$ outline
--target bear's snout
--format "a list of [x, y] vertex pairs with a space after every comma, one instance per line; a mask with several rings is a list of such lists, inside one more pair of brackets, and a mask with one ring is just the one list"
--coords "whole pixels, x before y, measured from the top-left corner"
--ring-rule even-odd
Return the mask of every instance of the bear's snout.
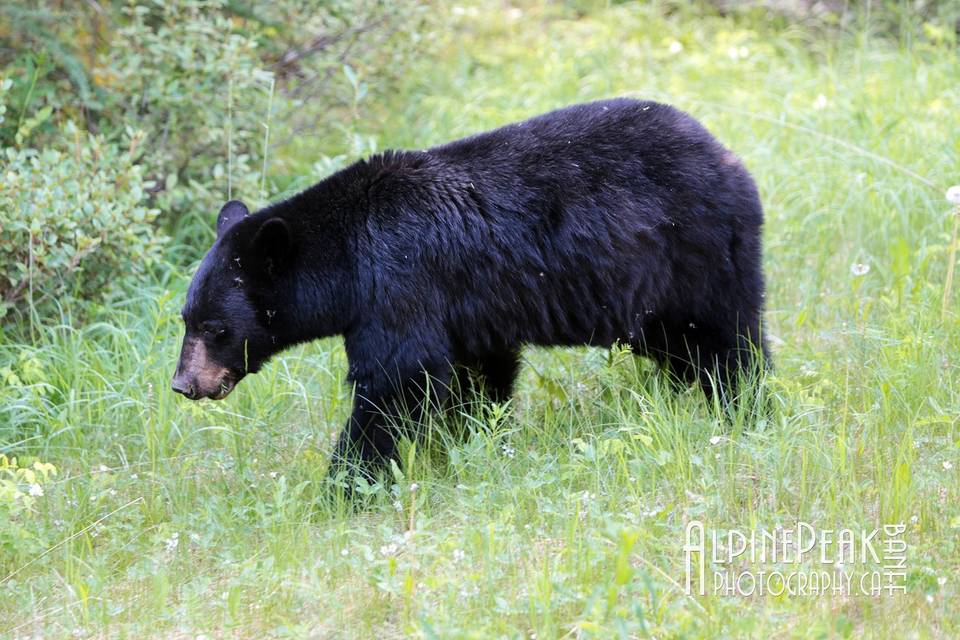
[[179, 393], [192, 400], [196, 399], [196, 386], [192, 381], [188, 381], [182, 376], [177, 375], [172, 379], [172, 390], [177, 393]]
[[184, 341], [178, 366], [171, 383], [172, 390], [192, 400], [207, 398], [218, 400], [227, 396], [235, 387], [238, 377], [227, 368], [210, 358], [206, 346], [200, 337], [187, 337]]

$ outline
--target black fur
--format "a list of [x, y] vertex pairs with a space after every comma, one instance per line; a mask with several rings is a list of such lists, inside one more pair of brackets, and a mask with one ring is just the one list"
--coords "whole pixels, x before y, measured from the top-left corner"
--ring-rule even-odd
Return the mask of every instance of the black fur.
[[437, 398], [444, 396], [453, 363], [481, 372], [486, 391], [497, 400], [509, 398], [522, 345], [609, 345], [621, 340], [689, 381], [729, 383], [762, 348], [761, 204], [753, 181], [740, 161], [689, 115], [659, 103], [618, 99], [574, 106], [424, 151], [387, 152], [357, 163], [293, 197], [248, 216], [236, 216], [235, 203], [221, 217], [219, 236], [192, 282], [185, 311], [188, 336], [206, 322], [221, 323], [228, 330], [218, 338], [207, 336], [209, 356], [239, 377], [257, 370], [270, 355], [292, 344], [332, 335], [343, 335], [356, 394], [354, 412], [337, 446], [337, 459], [383, 460], [395, 450], [388, 418], [401, 404], [416, 417], [423, 407], [427, 373]]

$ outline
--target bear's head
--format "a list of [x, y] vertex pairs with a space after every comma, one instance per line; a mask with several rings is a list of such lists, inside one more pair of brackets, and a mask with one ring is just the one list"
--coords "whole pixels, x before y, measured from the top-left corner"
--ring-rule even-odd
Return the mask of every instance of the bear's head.
[[217, 219], [217, 238], [202, 261], [189, 287], [182, 313], [185, 329], [179, 361], [172, 382], [173, 390], [193, 400], [202, 398], [219, 399], [226, 397], [246, 374], [256, 372], [269, 357], [290, 343], [280, 340], [274, 320], [279, 306], [282, 270], [292, 260], [295, 247], [288, 222], [269, 210], [250, 215], [245, 204], [231, 200], [221, 210]]

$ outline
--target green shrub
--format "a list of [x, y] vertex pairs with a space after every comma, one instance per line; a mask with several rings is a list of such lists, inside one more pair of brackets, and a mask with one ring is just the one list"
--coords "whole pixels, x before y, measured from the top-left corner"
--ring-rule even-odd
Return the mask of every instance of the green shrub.
[[35, 502], [44, 495], [44, 485], [57, 473], [57, 469], [51, 464], [34, 461], [32, 465], [21, 465], [16, 458], [10, 458], [0, 453], [0, 520], [3, 524], [0, 528], [0, 577], [5, 577], [14, 567], [7, 562], [38, 551], [42, 546], [41, 537], [35, 527], [29, 522], [35, 509]]
[[[176, 2], [108, 0], [97, 3], [65, 3], [53, 0], [0, 2], [0, 66], [15, 83], [12, 93], [18, 114], [31, 114], [46, 108], [113, 143], [122, 143], [126, 124], [146, 132], [144, 146], [150, 149], [138, 160], [153, 183], [148, 200], [173, 227], [201, 216], [207, 230], [210, 217], [229, 195], [257, 204], [275, 191], [263, 175], [291, 172], [278, 149], [300, 145], [305, 137], [311, 164], [323, 152], [316, 147], [319, 138], [339, 154], [349, 145], [351, 126], [361, 98], [387, 89], [411, 61], [427, 11], [411, 0], [388, 4], [378, 0], [282, 0], [272, 3], [253, 3], [234, 0], [180, 0]], [[57, 142], [58, 130], [49, 124], [38, 129], [34, 146]], [[15, 125], [0, 126], [0, 138], [12, 145]], [[179, 235], [196, 241], [196, 226]]]
[[[5, 326], [29, 309], [45, 317], [57, 307], [103, 298], [116, 273], [134, 276], [158, 256], [160, 222], [184, 245], [168, 257], [177, 262], [196, 258], [207, 243], [211, 216], [227, 197], [239, 197], [257, 206], [277, 190], [266, 175], [300, 174], [325, 154], [317, 147], [318, 131], [337, 131], [327, 148], [334, 157], [351, 146], [360, 100], [393, 82], [409, 59], [425, 14], [409, 0], [388, 5], [377, 0], [334, 0], [318, 5], [308, 0], [283, 0], [267, 5], [224, 0], [181, 0], [177, 2], [112, 0], [95, 3], [14, 0], [0, 4], [0, 73], [10, 117], [0, 120], [0, 316]], [[300, 149], [308, 162], [296, 159]]]
[[[145, 205], [149, 182], [143, 178], [143, 167], [137, 161], [144, 135], [128, 129], [124, 147], [104, 141], [103, 137], [82, 133], [70, 121], [59, 129], [64, 143], [39, 149], [5, 146], [0, 152], [0, 317], [14, 310], [25, 312], [30, 307], [42, 313], [67, 296], [83, 301], [99, 298], [117, 281], [117, 274], [139, 273], [157, 257], [162, 238], [155, 231], [156, 210]], [[0, 105], [12, 82], [4, 80], [0, 82]], [[0, 121], [5, 112], [0, 106]]]
[[174, 3], [141, 3], [123, 8], [123, 25], [116, 30], [108, 51], [94, 71], [97, 84], [109, 91], [111, 120], [134, 123], [148, 133], [149, 152], [142, 161], [156, 182], [156, 205], [163, 211], [181, 215], [190, 211], [213, 213], [234, 188], [245, 196], [256, 193], [261, 167], [256, 162], [262, 155], [263, 127], [274, 77], [262, 69], [253, 35], [234, 29], [224, 0], [188, 0]]

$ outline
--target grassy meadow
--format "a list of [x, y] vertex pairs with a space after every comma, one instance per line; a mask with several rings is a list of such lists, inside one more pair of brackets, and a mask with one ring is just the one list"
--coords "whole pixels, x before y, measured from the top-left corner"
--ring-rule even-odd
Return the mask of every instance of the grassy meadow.
[[[421, 148], [576, 102], [626, 94], [669, 102], [700, 118], [754, 173], [766, 211], [767, 321], [776, 367], [765, 383], [775, 409], [767, 418], [725, 421], [696, 388], [675, 390], [649, 363], [617, 350], [527, 349], [515, 399], [506, 405], [472, 404], [436, 420], [430, 442], [404, 447], [404, 461], [379, 485], [360, 487], [362, 509], [324, 502], [327, 456], [351, 405], [342, 344], [335, 338], [284, 352], [222, 402], [189, 403], [168, 388], [182, 333], [178, 314], [197, 257], [211, 238], [216, 211], [197, 211], [197, 224], [165, 246], [165, 263], [87, 321], [30, 321], [26, 340], [0, 342], [0, 453], [55, 465], [57, 473], [34, 483], [30, 513], [0, 525], [0, 537], [29, 539], [0, 560], [0, 637], [160, 638], [471, 638], [960, 637], [960, 291], [941, 315], [953, 217], [943, 193], [960, 179], [960, 66], [955, 40], [929, 29], [896, 39], [862, 28], [823, 32], [756, 14], [732, 17], [689, 9], [665, 13], [650, 5], [593, 6], [469, 3], [436, 7], [448, 25], [401, 79], [396, 95], [353, 111], [350, 131], [310, 130], [276, 143], [267, 162], [278, 193], [303, 186], [372, 149]], [[790, 527], [800, 520], [822, 527], [870, 528], [902, 521], [908, 546], [906, 593], [877, 597], [699, 597], [684, 593], [684, 529], [693, 518], [720, 529]], [[448, 421], [465, 428], [466, 436], [454, 439]]]

